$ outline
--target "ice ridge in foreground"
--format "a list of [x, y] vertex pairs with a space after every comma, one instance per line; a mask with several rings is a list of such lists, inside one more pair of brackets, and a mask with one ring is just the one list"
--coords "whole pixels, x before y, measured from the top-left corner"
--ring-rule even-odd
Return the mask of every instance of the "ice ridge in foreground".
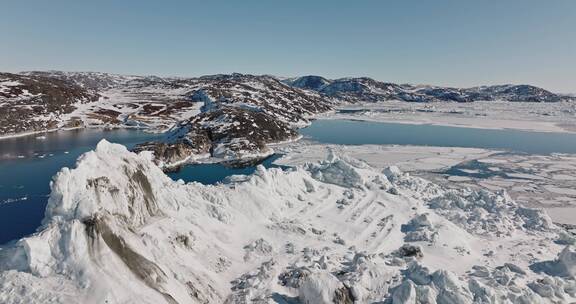
[[356, 160], [331, 155], [328, 160], [288, 170], [258, 168], [254, 174], [240, 182], [215, 185], [171, 181], [154, 163], [150, 153], [133, 154], [123, 146], [101, 141], [95, 150], [82, 156], [74, 169], [63, 168], [54, 178], [45, 218], [38, 233], [0, 249], [0, 303], [396, 303], [569, 303], [576, 300], [576, 253], [570, 245], [575, 240], [555, 226], [543, 211], [520, 207], [505, 194], [462, 190], [449, 190], [420, 178], [410, 176], [393, 167], [380, 172]]

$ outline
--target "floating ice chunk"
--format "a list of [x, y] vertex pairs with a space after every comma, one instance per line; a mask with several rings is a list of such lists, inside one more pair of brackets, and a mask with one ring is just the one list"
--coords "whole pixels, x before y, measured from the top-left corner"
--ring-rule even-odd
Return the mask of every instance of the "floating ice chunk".
[[415, 285], [410, 280], [405, 281], [399, 286], [395, 289], [392, 298], [392, 304], [406, 304], [417, 303], [416, 300], [417, 298]]
[[542, 209], [519, 207], [516, 213], [524, 219], [524, 227], [529, 229], [536, 230], [546, 230], [551, 229], [554, 225], [551, 219], [546, 212]]
[[571, 246], [567, 246], [559, 255], [558, 260], [558, 265], [560, 269], [560, 271], [567, 275], [568, 276], [572, 277], [576, 277], [576, 252]]
[[383, 170], [383, 174], [391, 181], [393, 181], [397, 179], [402, 176], [403, 173], [402, 172], [397, 166], [389, 166]]
[[543, 272], [551, 276], [562, 277], [576, 278], [576, 252], [572, 246], [566, 246], [558, 255], [557, 259], [550, 261], [539, 262], [532, 265], [530, 267], [533, 271], [538, 272]]
[[563, 245], [576, 245], [576, 238], [572, 235], [567, 232], [563, 231], [561, 231], [558, 236], [558, 238], [555, 242], [558, 244]]
[[332, 154], [328, 161], [321, 162], [320, 164], [309, 164], [307, 169], [311, 174], [314, 179], [327, 183], [334, 184], [345, 187], [360, 187], [364, 184], [364, 180], [352, 165]]

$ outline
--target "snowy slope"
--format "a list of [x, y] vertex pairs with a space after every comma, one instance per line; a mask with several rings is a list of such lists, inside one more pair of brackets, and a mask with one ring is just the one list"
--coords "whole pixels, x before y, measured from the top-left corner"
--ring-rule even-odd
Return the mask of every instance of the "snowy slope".
[[393, 167], [379, 172], [356, 160], [331, 155], [327, 161], [305, 165], [288, 171], [259, 167], [254, 176], [234, 176], [229, 183], [209, 186], [171, 181], [153, 162], [149, 153], [133, 154], [121, 146], [102, 141], [95, 150], [81, 157], [75, 169], [64, 168], [54, 179], [45, 218], [39, 232], [0, 250], [0, 303], [268, 303], [432, 303], [568, 303], [576, 300], [576, 253], [566, 244], [574, 244], [574, 239], [557, 228], [542, 211], [520, 207], [504, 194], [445, 189], [422, 179], [411, 177]]

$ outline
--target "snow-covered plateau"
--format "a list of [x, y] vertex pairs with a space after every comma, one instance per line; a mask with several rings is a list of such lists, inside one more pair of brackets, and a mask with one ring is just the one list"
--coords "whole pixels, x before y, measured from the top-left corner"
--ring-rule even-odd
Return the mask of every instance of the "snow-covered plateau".
[[54, 178], [44, 220], [37, 233], [0, 248], [0, 303], [568, 303], [576, 301], [576, 256], [574, 235], [555, 225], [543, 210], [521, 207], [504, 192], [464, 189], [450, 189], [403, 172], [395, 166], [376, 169], [343, 153], [330, 152], [324, 160], [301, 164], [287, 170], [258, 168], [252, 176], [233, 176], [224, 184], [206, 185], [170, 180], [154, 162], [152, 154], [146, 151], [136, 154], [119, 145], [101, 141], [95, 150], [82, 155], [74, 169], [63, 168]]

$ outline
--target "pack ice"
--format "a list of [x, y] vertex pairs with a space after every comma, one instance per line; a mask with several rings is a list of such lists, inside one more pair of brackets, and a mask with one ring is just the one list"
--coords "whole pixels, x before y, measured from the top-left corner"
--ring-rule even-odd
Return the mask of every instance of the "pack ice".
[[171, 181], [154, 163], [148, 151], [135, 155], [122, 146], [102, 141], [95, 150], [82, 156], [74, 169], [63, 168], [54, 178], [44, 220], [37, 233], [0, 249], [0, 303], [568, 303], [576, 301], [576, 253], [572, 247], [574, 238], [555, 226], [543, 211], [520, 207], [504, 193], [495, 193], [447, 189], [419, 178], [410, 176], [393, 167], [380, 172], [356, 160], [333, 154], [325, 161], [287, 170], [258, 168], [252, 176], [230, 178], [225, 184], [211, 185]]

